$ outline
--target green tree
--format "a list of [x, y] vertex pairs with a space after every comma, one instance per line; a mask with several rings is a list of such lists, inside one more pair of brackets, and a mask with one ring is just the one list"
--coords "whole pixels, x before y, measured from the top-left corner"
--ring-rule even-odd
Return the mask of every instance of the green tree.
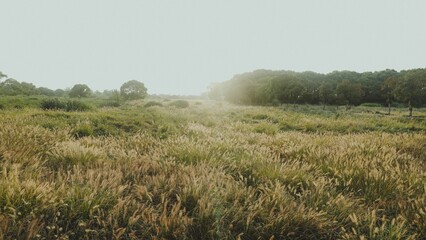
[[320, 86], [319, 91], [319, 95], [320, 99], [323, 104], [323, 109], [325, 109], [325, 106], [334, 102], [336, 93], [335, 94], [335, 89], [333, 85], [331, 83], [325, 82]]
[[308, 71], [297, 74], [299, 78], [301, 78], [306, 89], [303, 93], [301, 100], [301, 102], [305, 103], [314, 104], [318, 104], [320, 101], [319, 93], [319, 89], [321, 84], [324, 80], [325, 75], [309, 71]]
[[284, 94], [288, 97], [286, 97], [289, 103], [297, 104], [302, 96], [306, 89], [304, 85], [299, 81], [298, 80], [294, 80], [290, 82], [289, 82], [284, 91]]
[[33, 95], [37, 94], [37, 90], [35, 86], [31, 83], [21, 82], [20, 85], [20, 90], [22, 95]]
[[73, 98], [89, 97], [92, 93], [91, 89], [85, 84], [75, 84], [71, 90], [70, 89], [69, 96]]
[[0, 80], [3, 78], [7, 78], [8, 76], [7, 75], [2, 73], [1, 71], [0, 73]]
[[426, 71], [422, 69], [413, 70], [404, 72], [402, 78], [400, 78], [396, 85], [395, 90], [395, 96], [398, 100], [408, 104], [409, 110], [409, 115], [411, 118], [413, 110], [413, 106], [420, 106], [426, 102]]
[[67, 95], [65, 90], [61, 89], [58, 89], [54, 90], [54, 96], [59, 97], [63, 97]]
[[282, 76], [281, 76], [272, 80], [272, 85], [277, 99], [282, 103], [291, 103], [296, 104], [302, 96], [302, 95], [306, 89], [304, 85], [302, 83], [301, 79], [298, 78], [292, 75], [287, 74]]
[[218, 100], [219, 100], [223, 97], [223, 93], [222, 84], [216, 83], [214, 83], [209, 86], [209, 90], [207, 95], [209, 99]]
[[35, 86], [32, 83], [20, 82], [14, 79], [10, 78], [9, 78], [0, 84], [2, 94], [11, 96], [22, 95], [33, 95], [37, 94], [37, 90]]
[[22, 94], [21, 85], [17, 80], [10, 78], [9, 78], [0, 84], [0, 85], [2, 92], [2, 94], [10, 96], [14, 96], [17, 95]]
[[382, 96], [386, 99], [386, 102], [388, 106], [388, 115], [392, 114], [391, 113], [391, 103], [394, 99], [394, 95], [397, 82], [397, 77], [393, 76], [389, 77], [383, 82], [383, 83], [381, 87], [381, 92]]
[[[382, 71], [360, 73], [349, 71], [337, 71], [327, 74], [320, 74], [313, 72], [304, 72], [300, 73], [292, 71], [287, 71], [257, 70], [250, 72], [235, 75], [232, 79], [221, 83], [210, 92], [212, 98], [218, 97], [220, 88], [225, 100], [238, 104], [271, 105], [269, 104], [292, 103], [327, 104], [332, 103], [352, 105], [357, 105], [361, 103], [376, 103], [385, 104], [393, 99], [388, 99], [390, 92], [386, 92], [388, 89], [382, 89], [387, 78], [394, 77], [398, 78], [410, 71], [400, 72], [391, 69], [387, 69]], [[420, 69], [419, 72], [426, 72], [426, 69]]]
[[41, 87], [37, 88], [37, 93], [41, 95], [50, 96], [55, 96], [55, 91], [45, 87]]
[[345, 104], [349, 105], [349, 108], [351, 105], [355, 105], [361, 102], [364, 93], [360, 84], [352, 82], [353, 81], [347, 80], [343, 80], [342, 82], [337, 85], [336, 92], [338, 96], [343, 102]]
[[127, 82], [126, 82], [121, 86], [120, 91], [121, 94], [124, 99], [129, 100], [142, 99], [146, 97], [147, 95], [147, 89], [142, 82], [140, 82], [136, 80], [131, 80]]
[[111, 90], [108, 94], [109, 97], [107, 98], [114, 102], [114, 103], [118, 105], [117, 106], [121, 104], [121, 97], [122, 99], [120, 92], [117, 90]]

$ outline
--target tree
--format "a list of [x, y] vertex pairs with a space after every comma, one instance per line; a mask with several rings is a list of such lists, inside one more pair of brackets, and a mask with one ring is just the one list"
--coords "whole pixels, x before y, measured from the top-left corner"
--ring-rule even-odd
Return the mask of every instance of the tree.
[[0, 84], [2, 94], [10, 96], [14, 96], [17, 95], [22, 94], [21, 85], [17, 80], [10, 78], [9, 78]]
[[126, 82], [121, 86], [120, 91], [121, 94], [124, 99], [129, 100], [142, 99], [146, 97], [147, 95], [147, 89], [142, 82], [140, 82], [136, 80], [131, 80], [127, 82]]
[[[304, 72], [300, 73], [292, 71], [257, 70], [236, 75], [231, 79], [214, 86], [210, 92], [212, 98], [214, 98], [222, 94], [227, 101], [238, 104], [259, 105], [274, 105], [282, 103], [337, 104], [346, 104], [348, 108], [352, 105], [357, 105], [361, 103], [374, 103], [383, 104], [392, 102], [393, 94], [391, 82], [384, 82], [389, 78], [393, 77], [398, 79], [405, 74], [414, 70], [399, 72], [391, 69], [387, 69], [382, 71], [360, 73], [349, 71], [337, 71], [327, 74], [320, 74], [313, 72]], [[417, 69], [416, 71], [426, 73], [426, 69]], [[426, 99], [421, 102], [426, 103]]]
[[70, 97], [75, 98], [88, 97], [90, 96], [92, 92], [90, 88], [85, 84], [75, 84], [71, 90], [70, 89], [69, 95]]
[[295, 104], [299, 103], [299, 100], [303, 94], [305, 90], [305, 86], [299, 81], [297, 80], [296, 80], [289, 82], [284, 91], [284, 93], [287, 97], [288, 102]]
[[54, 90], [54, 96], [59, 97], [63, 97], [67, 95], [66, 91], [62, 89], [58, 89]]
[[22, 95], [28, 95], [26, 96], [33, 95], [37, 94], [37, 88], [31, 83], [21, 82], [20, 85], [20, 90]]
[[395, 89], [395, 96], [398, 100], [408, 104], [409, 110], [409, 116], [412, 117], [413, 106], [420, 106], [426, 102], [426, 71], [419, 69], [413, 70], [404, 72], [403, 76], [397, 83]]
[[392, 77], [388, 77], [383, 83], [381, 87], [381, 91], [382, 95], [386, 100], [386, 102], [388, 105], [388, 115], [390, 115], [391, 111], [391, 103], [394, 99], [394, 94], [397, 82], [397, 78], [394, 76], [390, 76]]
[[334, 101], [335, 97], [335, 93], [333, 85], [330, 83], [324, 82], [326, 83], [321, 84], [320, 88], [319, 89], [319, 95], [320, 99], [323, 104], [323, 109], [325, 109], [326, 104], [330, 104]]
[[361, 85], [357, 83], [354, 83], [348, 80], [344, 80], [339, 84], [337, 85], [336, 92], [339, 98], [344, 101], [345, 104], [354, 105], [358, 104], [362, 99], [362, 97], [364, 94], [363, 90]]
[[302, 82], [302, 80], [294, 76], [290, 75], [284, 75], [279, 77], [272, 80], [272, 85], [277, 98], [281, 103], [291, 103], [295, 104], [299, 102], [299, 100], [302, 96], [306, 89]]
[[41, 87], [37, 88], [37, 93], [41, 95], [50, 96], [55, 96], [55, 91], [45, 87]]
[[7, 75], [2, 73], [1, 71], [0, 73], [0, 80], [3, 78], [7, 78], [8, 76]]
[[223, 94], [222, 85], [217, 83], [214, 83], [209, 86], [209, 90], [207, 95], [209, 99], [220, 100], [222, 98]]
[[122, 98], [120, 92], [117, 90], [104, 90], [103, 95], [105, 97], [111, 101], [114, 105], [119, 106], [121, 104], [121, 100]]

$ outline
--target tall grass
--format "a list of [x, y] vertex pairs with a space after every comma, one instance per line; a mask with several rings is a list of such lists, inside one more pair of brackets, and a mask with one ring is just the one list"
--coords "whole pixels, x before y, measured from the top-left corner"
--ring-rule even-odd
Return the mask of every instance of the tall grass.
[[[185, 108], [169, 106], [147, 108], [138, 103], [118, 109], [102, 109], [89, 112], [49, 112], [27, 109], [16, 111], [7, 110], [0, 113], [0, 235], [1, 239], [240, 239], [426, 239], [426, 122], [407, 118], [402, 115], [381, 116], [356, 108], [351, 112], [320, 112], [320, 108], [300, 106], [293, 109], [250, 107], [241, 107], [211, 102], [204, 102]], [[75, 133], [85, 128], [92, 129], [81, 136]], [[104, 134], [97, 134], [102, 126]]]

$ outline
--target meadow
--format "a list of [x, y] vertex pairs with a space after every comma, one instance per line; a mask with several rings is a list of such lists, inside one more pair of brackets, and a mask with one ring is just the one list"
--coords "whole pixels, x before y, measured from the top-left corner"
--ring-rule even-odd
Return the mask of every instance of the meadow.
[[0, 239], [426, 239], [426, 109], [415, 109], [413, 118], [408, 118], [406, 109], [395, 109], [389, 117], [384, 108], [355, 107], [348, 111], [343, 107], [329, 106], [289, 105], [273, 107], [239, 106], [216, 101], [193, 100], [187, 105], [180, 102], [157, 99], [130, 102], [118, 107], [95, 107], [83, 112], [46, 111], [32, 105], [16, 108], [3, 108], [0, 113]]

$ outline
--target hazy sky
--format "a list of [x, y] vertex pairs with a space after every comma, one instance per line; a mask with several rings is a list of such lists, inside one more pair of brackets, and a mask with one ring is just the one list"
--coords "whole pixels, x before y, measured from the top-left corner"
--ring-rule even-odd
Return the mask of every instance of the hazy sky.
[[119, 0], [0, 0], [0, 71], [20, 81], [31, 82], [38, 86], [45, 86], [53, 89], [70, 87], [78, 83], [86, 83], [93, 89], [118, 89], [123, 82], [134, 79], [144, 82], [149, 93], [186, 94], [198, 94], [205, 91], [210, 83], [228, 80], [235, 74], [260, 69], [289, 70], [302, 71], [309, 70], [326, 73], [335, 70], [371, 71], [392, 68], [397, 70], [426, 67], [426, 0], [297, 0], [292, 1], [280, 0], [171, 0], [167, 1]]

